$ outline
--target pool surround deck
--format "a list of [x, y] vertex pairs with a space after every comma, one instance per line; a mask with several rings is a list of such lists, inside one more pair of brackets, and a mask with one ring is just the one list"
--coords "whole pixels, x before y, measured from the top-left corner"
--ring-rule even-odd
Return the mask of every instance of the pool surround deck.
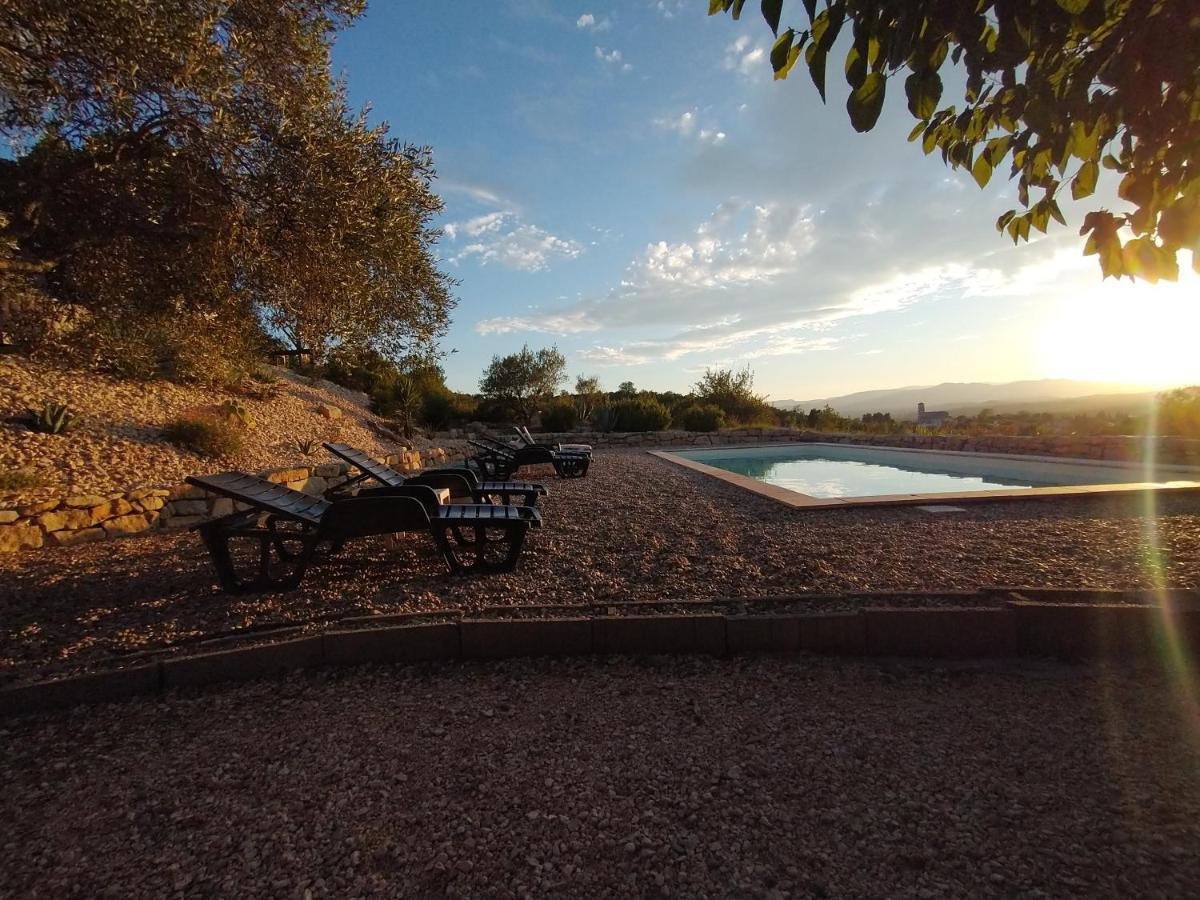
[[[1011, 500], [1060, 499], [1073, 496], [1113, 495], [1136, 492], [1200, 492], [1200, 480], [1174, 481], [1168, 483], [1146, 482], [997, 489], [968, 491], [877, 495], [836, 498], [818, 498], [687, 458], [676, 451], [650, 450], [648, 454], [674, 464], [702, 473], [787, 506], [798, 509], [871, 507], [939, 502], [981, 502]], [[1128, 469], [1132, 472], [1142, 468], [1141, 464], [1102, 460], [907, 448], [881, 448], [871, 445], [862, 445], [866, 449], [918, 455], [926, 454], [987, 459], [1020, 460], [1043, 463], [1067, 463], [1084, 467]], [[793, 444], [774, 443], [763, 446], [772, 450], [790, 447], [853, 447], [861, 445], [806, 442]], [[1200, 470], [1169, 465], [1162, 470], [1169, 474], [1190, 474], [1200, 478]], [[698, 452], [755, 449], [746, 445], [708, 447], [684, 452]]]

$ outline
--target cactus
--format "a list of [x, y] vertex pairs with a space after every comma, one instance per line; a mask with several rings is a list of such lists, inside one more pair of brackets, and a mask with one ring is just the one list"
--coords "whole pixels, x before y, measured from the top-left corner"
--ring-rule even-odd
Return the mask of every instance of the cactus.
[[26, 423], [31, 430], [35, 432], [60, 435], [70, 432], [78, 423], [78, 417], [70, 411], [66, 404], [46, 401], [40, 411], [29, 409]]

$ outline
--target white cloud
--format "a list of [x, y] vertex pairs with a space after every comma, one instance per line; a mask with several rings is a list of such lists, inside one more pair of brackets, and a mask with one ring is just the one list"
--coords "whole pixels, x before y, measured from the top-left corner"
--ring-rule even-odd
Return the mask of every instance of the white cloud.
[[767, 53], [766, 46], [760, 45], [751, 46], [752, 42], [748, 36], [741, 35], [725, 48], [722, 64], [726, 70], [735, 71], [744, 76], [751, 77], [758, 77], [764, 74], [763, 66]]
[[694, 137], [699, 141], [706, 144], [718, 144], [726, 140], [726, 133], [715, 127], [700, 127], [701, 112], [697, 107], [686, 111], [676, 116], [659, 117], [652, 121], [655, 126], [664, 130], [673, 132], [685, 137]]
[[611, 20], [604, 17], [597, 19], [595, 15], [591, 13], [585, 13], [578, 18], [575, 26], [579, 29], [586, 29], [593, 32], [601, 32], [608, 31], [611, 27]]
[[551, 260], [575, 258], [583, 252], [583, 245], [573, 240], [556, 236], [534, 225], [524, 223], [511, 209], [484, 214], [462, 222], [453, 222], [443, 226], [444, 233], [452, 241], [475, 239], [459, 248], [447, 261], [455, 265], [473, 257], [478, 259], [481, 265], [495, 263], [511, 269], [532, 272], [547, 269]]
[[665, 18], [670, 19], [680, 12], [688, 2], [688, 0], [654, 0], [653, 5], [656, 10]]
[[597, 59], [607, 64], [626, 72], [631, 71], [633, 67], [630, 63], [624, 62], [623, 55], [619, 49], [615, 49], [608, 50], [605, 48], [597, 45], [593, 50]]

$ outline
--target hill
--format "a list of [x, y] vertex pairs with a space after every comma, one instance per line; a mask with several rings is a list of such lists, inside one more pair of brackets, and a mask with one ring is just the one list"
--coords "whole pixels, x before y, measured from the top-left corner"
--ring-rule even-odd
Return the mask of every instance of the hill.
[[855, 416], [876, 412], [890, 413], [897, 418], [914, 419], [918, 402], [924, 402], [929, 410], [944, 410], [957, 414], [970, 415], [986, 407], [999, 412], [1033, 411], [1066, 412], [1128, 411], [1144, 404], [1155, 392], [1142, 387], [1067, 379], [1044, 379], [994, 384], [980, 382], [962, 383], [948, 382], [940, 384], [858, 392], [839, 396], [807, 400], [783, 400], [771, 402], [776, 408], [805, 410], [828, 405], [844, 415]]

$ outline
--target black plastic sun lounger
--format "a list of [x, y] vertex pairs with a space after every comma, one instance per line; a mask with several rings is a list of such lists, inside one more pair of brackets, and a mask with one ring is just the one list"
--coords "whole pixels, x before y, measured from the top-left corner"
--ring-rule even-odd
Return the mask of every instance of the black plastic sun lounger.
[[[541, 525], [538, 511], [522, 507], [483, 505], [440, 505], [433, 489], [425, 484], [378, 489], [366, 495], [334, 500], [313, 496], [249, 474], [233, 472], [188, 478], [187, 482], [209, 492], [232, 499], [248, 508], [195, 526], [207, 547], [223, 589], [236, 593], [259, 590], [288, 590], [297, 587], [315, 556], [318, 546], [326, 542], [334, 553], [348, 540], [360, 537], [422, 531], [430, 534], [451, 573], [467, 571], [486, 573], [515, 570], [529, 528]], [[230, 544], [238, 538], [258, 545], [257, 573], [248, 579], [239, 576]], [[281, 576], [276, 570], [290, 566], [291, 571]]]
[[524, 445], [530, 447], [544, 447], [560, 453], [577, 454], [592, 456], [593, 446], [585, 444], [566, 444], [560, 443], [552, 446], [540, 443], [534, 440], [528, 428], [523, 426], [514, 426], [514, 430]]
[[435, 488], [445, 488], [449, 490], [452, 502], [492, 503], [495, 498], [505, 505], [511, 504], [515, 498], [521, 499], [526, 508], [536, 507], [539, 497], [549, 494], [543, 485], [527, 482], [499, 481], [481, 481], [474, 470], [463, 468], [437, 468], [406, 476], [361, 450], [342, 443], [325, 443], [324, 447], [332, 454], [356, 468], [361, 473], [337, 489], [340, 494], [368, 479], [386, 487], [423, 484]]
[[487, 478], [506, 479], [525, 466], [551, 464], [560, 478], [572, 478], [585, 476], [591, 463], [591, 457], [585, 454], [555, 451], [542, 447], [513, 447], [491, 439], [491, 445], [474, 440], [467, 441], [482, 452], [471, 460]]

